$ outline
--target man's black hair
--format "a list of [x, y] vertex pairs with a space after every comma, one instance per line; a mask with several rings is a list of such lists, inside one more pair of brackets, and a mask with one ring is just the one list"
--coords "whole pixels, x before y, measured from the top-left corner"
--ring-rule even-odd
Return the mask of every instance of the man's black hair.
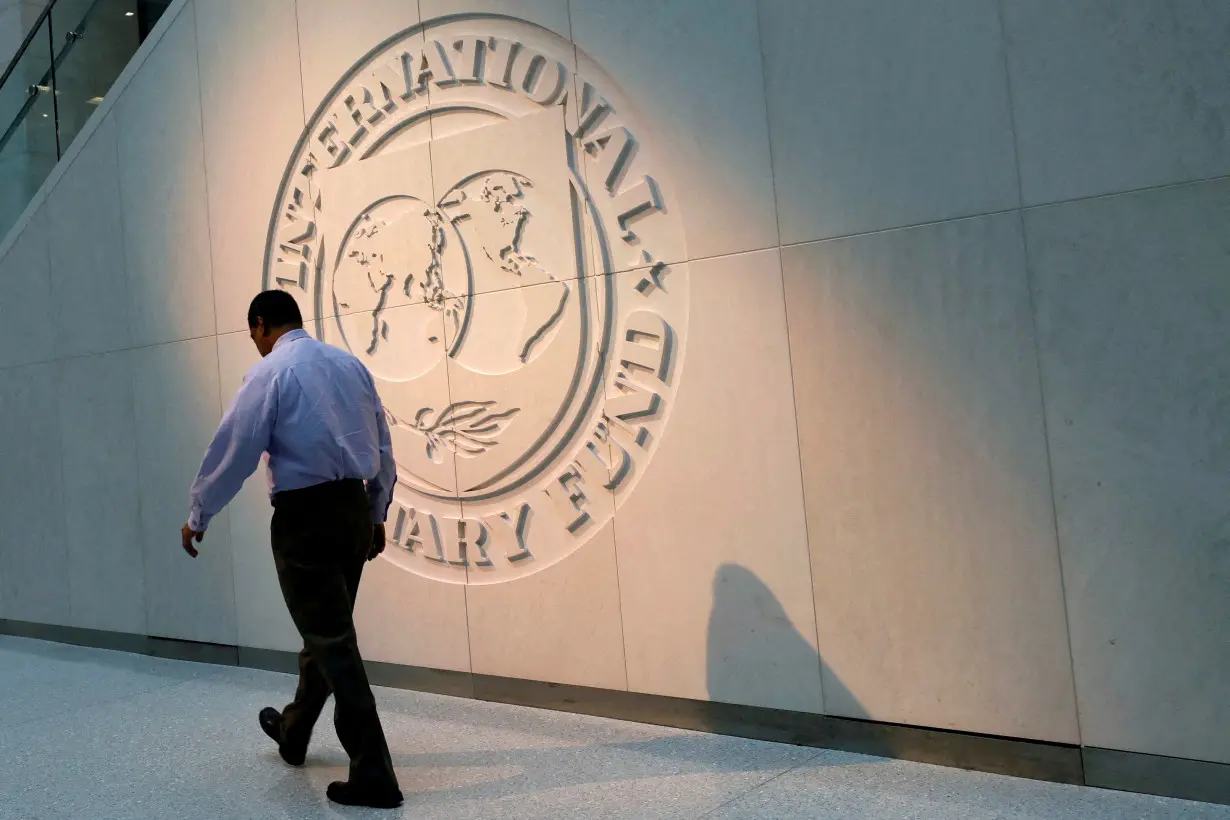
[[302, 314], [296, 301], [289, 293], [281, 290], [270, 290], [258, 294], [251, 303], [248, 314], [248, 324], [250, 329], [258, 326], [258, 319], [263, 319], [265, 330], [271, 330], [284, 327], [302, 328], [303, 324]]

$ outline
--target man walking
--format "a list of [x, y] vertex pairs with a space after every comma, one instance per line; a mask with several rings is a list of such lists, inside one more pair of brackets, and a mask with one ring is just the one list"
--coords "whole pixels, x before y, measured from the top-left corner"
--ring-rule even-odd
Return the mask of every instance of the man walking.
[[258, 716], [262, 729], [278, 743], [281, 756], [290, 765], [302, 765], [313, 727], [331, 693], [335, 699], [335, 728], [350, 759], [349, 781], [330, 784], [327, 797], [339, 804], [385, 808], [401, 806], [402, 797], [359, 651], [352, 615], [362, 569], [385, 548], [384, 526], [396, 477], [389, 430], [371, 374], [353, 355], [312, 339], [304, 330], [298, 305], [288, 293], [274, 290], [261, 293], [252, 301], [248, 317], [250, 334], [263, 359], [250, 372], [221, 423], [190, 492], [190, 517], [182, 532], [183, 549], [194, 558], [212, 518], [231, 501], [267, 452], [274, 514], [271, 529], [273, 555], [283, 596], [305, 646], [299, 657], [300, 678], [293, 702], [281, 712], [267, 707]]

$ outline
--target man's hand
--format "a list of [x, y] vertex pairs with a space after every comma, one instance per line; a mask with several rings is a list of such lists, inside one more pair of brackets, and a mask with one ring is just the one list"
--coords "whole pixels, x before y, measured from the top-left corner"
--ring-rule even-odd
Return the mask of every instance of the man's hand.
[[195, 558], [199, 555], [198, 551], [193, 545], [193, 540], [197, 543], [202, 543], [204, 536], [204, 532], [196, 532], [186, 523], [182, 530], [182, 545], [184, 550], [190, 557]]
[[386, 531], [384, 523], [374, 526], [373, 538], [367, 559], [369, 562], [373, 560], [384, 551], [386, 543]]

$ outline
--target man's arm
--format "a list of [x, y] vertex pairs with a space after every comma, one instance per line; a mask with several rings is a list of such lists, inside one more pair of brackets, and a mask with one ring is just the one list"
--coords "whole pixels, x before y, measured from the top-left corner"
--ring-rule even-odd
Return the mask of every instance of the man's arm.
[[384, 409], [373, 382], [372, 386], [376, 416], [380, 455], [379, 473], [366, 484], [372, 511], [373, 523], [380, 527], [387, 519], [388, 511], [391, 505], [393, 489], [396, 482], [396, 466], [393, 456], [391, 435]]
[[223, 419], [206, 453], [190, 492], [191, 513], [186, 529], [203, 534], [213, 517], [231, 501], [259, 464], [262, 453], [268, 449], [277, 412], [278, 401], [275, 381], [265, 378], [250, 378], [243, 385]]

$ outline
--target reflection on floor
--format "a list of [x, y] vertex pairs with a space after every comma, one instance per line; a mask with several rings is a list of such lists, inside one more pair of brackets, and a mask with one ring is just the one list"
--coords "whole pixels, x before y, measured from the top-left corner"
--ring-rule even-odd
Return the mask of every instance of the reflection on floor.
[[335, 811], [323, 798], [325, 784], [344, 775], [345, 758], [328, 723], [322, 724], [304, 770], [286, 767], [256, 725], [257, 710], [264, 705], [281, 706], [294, 686], [289, 676], [234, 668], [205, 666], [0, 637], [0, 818], [35, 820], [130, 818], [322, 818], [354, 815], [429, 818], [915, 818], [919, 820], [1185, 818], [1230, 820], [1230, 808], [1033, 782], [906, 763], [391, 690], [377, 693], [407, 802], [400, 812]]

